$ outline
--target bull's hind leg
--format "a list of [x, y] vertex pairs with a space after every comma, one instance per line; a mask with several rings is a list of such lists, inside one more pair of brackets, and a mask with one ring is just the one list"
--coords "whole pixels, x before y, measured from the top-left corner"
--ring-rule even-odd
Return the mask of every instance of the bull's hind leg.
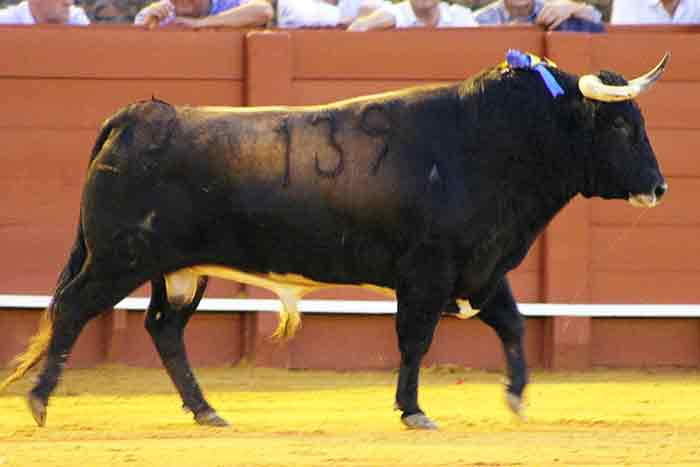
[[49, 398], [58, 383], [71, 350], [81, 331], [90, 320], [106, 310], [110, 309], [142, 282], [144, 278], [136, 277], [125, 277], [115, 281], [98, 280], [88, 264], [63, 290], [54, 297], [52, 331], [43, 368], [36, 384], [29, 394], [28, 401], [33, 417], [39, 426], [44, 426], [46, 418], [46, 409]]
[[523, 393], [528, 381], [528, 369], [523, 349], [524, 327], [524, 320], [518, 309], [507, 280], [503, 277], [492, 295], [482, 308], [478, 316], [482, 321], [494, 329], [501, 341], [507, 363], [508, 383], [506, 391], [506, 400], [511, 410], [518, 415], [522, 416], [523, 406]]
[[447, 306], [455, 279], [455, 271], [449, 262], [445, 261], [447, 257], [441, 249], [426, 246], [419, 248], [401, 262], [401, 275], [397, 289], [398, 306], [396, 323], [401, 359], [396, 396], [396, 408], [402, 411], [402, 421], [407, 427], [417, 429], [437, 429], [437, 424], [427, 417], [418, 404], [418, 384], [420, 365], [431, 344], [434, 332], [441, 315], [441, 311]]
[[[145, 326], [155, 345], [168, 374], [176, 387], [183, 401], [183, 407], [193, 413], [197, 423], [204, 425], [221, 426], [228, 426], [227, 422], [218, 415], [205, 399], [189, 364], [184, 343], [184, 328], [195, 311], [205, 291], [207, 282], [206, 277], [189, 276], [184, 275], [179, 278], [179, 285], [184, 287], [184, 295], [168, 293], [164, 279], [152, 280], [152, 295], [145, 321]], [[191, 288], [186, 282], [188, 278], [193, 281]], [[195, 292], [190, 296], [189, 289]], [[171, 295], [170, 301], [167, 295]]]

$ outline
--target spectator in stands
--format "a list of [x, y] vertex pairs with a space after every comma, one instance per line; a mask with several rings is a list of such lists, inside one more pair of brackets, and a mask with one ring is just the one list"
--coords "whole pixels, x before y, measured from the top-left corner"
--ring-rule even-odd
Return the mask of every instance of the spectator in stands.
[[281, 28], [308, 28], [339, 27], [346, 28], [352, 21], [358, 17], [367, 15], [378, 9], [383, 5], [391, 2], [387, 0], [277, 0], [277, 26]]
[[265, 25], [273, 16], [273, 9], [271, 3], [267, 0], [160, 0], [143, 8], [135, 17], [134, 24], [141, 25], [151, 28], [158, 26], [177, 25], [194, 28], [200, 28], [221, 26], [234, 27], [249, 27]]
[[612, 9], [610, 24], [677, 24], [700, 23], [700, 0], [614, 0]]
[[363, 31], [396, 28], [406, 28], [423, 27], [436, 28], [469, 27], [478, 26], [471, 11], [465, 7], [436, 0], [405, 0], [397, 4], [386, 4], [371, 14], [358, 18], [348, 27], [348, 31]]
[[75, 6], [73, 0], [25, 0], [18, 4], [10, 6], [0, 10], [0, 24], [55, 24], [88, 25], [90, 22], [83, 9]]
[[554, 0], [550, 1], [538, 0], [499, 0], [474, 12], [475, 20], [481, 25], [532, 24], [536, 24], [548, 30], [595, 32], [601, 32], [605, 29], [602, 24], [602, 14], [594, 7], [585, 3], [569, 0]]

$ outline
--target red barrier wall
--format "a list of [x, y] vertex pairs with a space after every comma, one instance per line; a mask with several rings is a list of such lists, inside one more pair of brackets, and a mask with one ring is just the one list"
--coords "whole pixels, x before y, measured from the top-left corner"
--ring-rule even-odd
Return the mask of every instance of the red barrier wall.
[[[507, 49], [515, 47], [551, 57], [564, 69], [583, 73], [611, 67], [630, 77], [645, 72], [669, 49], [673, 54], [669, 71], [654, 91], [639, 99], [648, 121], [649, 133], [671, 187], [663, 207], [643, 213], [622, 203], [575, 200], [556, 220], [511, 277], [519, 301], [618, 303], [697, 303], [700, 247], [693, 239], [699, 217], [691, 204], [700, 190], [697, 122], [700, 60], [693, 45], [698, 28], [615, 28], [603, 35], [544, 33], [528, 28], [380, 32], [357, 34], [335, 31], [144, 31], [128, 27], [0, 27], [0, 56], [4, 57], [0, 80], [5, 95], [0, 111], [0, 140], [5, 143], [1, 161], [0, 242], [6, 266], [0, 273], [0, 293], [50, 293], [72, 241], [86, 162], [100, 122], [123, 105], [153, 96], [177, 104], [208, 105], [285, 105], [314, 104], [421, 83], [458, 80], [502, 60]], [[391, 317], [307, 316], [299, 338], [279, 349], [266, 338], [275, 325], [275, 316], [263, 314], [201, 314], [189, 325], [187, 339], [194, 364], [232, 363], [245, 356], [261, 364], [306, 368], [394, 368], [398, 359]], [[632, 366], [652, 364], [696, 365], [700, 359], [700, 328], [695, 320], [614, 320], [579, 318], [529, 319], [527, 351], [534, 366], [575, 369], [595, 365]], [[106, 359], [141, 365], [158, 364], [138, 313], [117, 312], [95, 321], [80, 339], [72, 363], [87, 366]], [[475, 367], [500, 368], [501, 352], [494, 334], [478, 321], [463, 322], [444, 319], [426, 363], [458, 363]], [[0, 345], [0, 363], [20, 349], [33, 328], [33, 312], [1, 310], [2, 329], [13, 328], [13, 339]], [[232, 296], [240, 291], [235, 283], [214, 281], [207, 296]], [[338, 288], [315, 295], [324, 298], [368, 298], [368, 293]], [[675, 344], [673, 351], [651, 351], [660, 333]], [[263, 291], [248, 289], [250, 296], [266, 296]], [[619, 348], [639, 349], [620, 354]], [[627, 323], [637, 331], [627, 334]]]

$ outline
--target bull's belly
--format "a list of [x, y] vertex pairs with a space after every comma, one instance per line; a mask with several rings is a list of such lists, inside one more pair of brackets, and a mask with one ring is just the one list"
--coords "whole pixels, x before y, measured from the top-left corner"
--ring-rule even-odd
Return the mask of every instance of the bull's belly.
[[[168, 299], [172, 303], [180, 305], [191, 303], [196, 293], [198, 278], [202, 276], [216, 277], [262, 288], [270, 291], [276, 294], [286, 308], [297, 308], [297, 302], [310, 292], [326, 288], [341, 286], [348, 286], [348, 284], [339, 284], [319, 282], [296, 274], [281, 274], [271, 273], [263, 274], [246, 272], [232, 268], [215, 265], [199, 265], [176, 271], [165, 276]], [[396, 299], [396, 294], [393, 289], [367, 284], [355, 285], [351, 286], [373, 291], [392, 299]], [[479, 310], [473, 310], [468, 300], [458, 299], [457, 303], [460, 311], [457, 317], [464, 319], [474, 316]]]

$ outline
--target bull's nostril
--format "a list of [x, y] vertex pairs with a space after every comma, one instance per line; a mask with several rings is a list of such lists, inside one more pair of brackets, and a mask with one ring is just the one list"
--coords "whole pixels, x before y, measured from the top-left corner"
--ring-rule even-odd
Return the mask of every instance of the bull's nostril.
[[664, 184], [659, 185], [655, 188], [654, 193], [657, 199], [659, 199], [666, 193], [668, 189], [668, 185], [666, 183], [662, 183]]

